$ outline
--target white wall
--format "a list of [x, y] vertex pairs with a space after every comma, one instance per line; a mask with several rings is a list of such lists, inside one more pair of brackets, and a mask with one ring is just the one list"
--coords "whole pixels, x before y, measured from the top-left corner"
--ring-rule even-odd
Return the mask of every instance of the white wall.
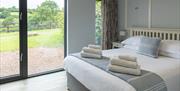
[[148, 28], [148, 15], [149, 3], [148, 5], [149, 1], [150, 0], [127, 0], [127, 24], [128, 22], [127, 27], [143, 27]]
[[[180, 27], [180, 0], [123, 0], [119, 0], [119, 5], [122, 5], [120, 6], [119, 7], [119, 18], [120, 22], [119, 26], [119, 30], [123, 30], [123, 29], [126, 23], [128, 28], [131, 27], [137, 27], [154, 28], [172, 28], [179, 29]], [[127, 11], [127, 16], [124, 15], [126, 9]], [[127, 1], [127, 7], [125, 7], [125, 2]], [[126, 17], [127, 17], [127, 19], [123, 19]], [[127, 20], [126, 22], [124, 21]]]
[[119, 30], [126, 28], [125, 27], [125, 17], [126, 19], [125, 14], [125, 0], [119, 0], [118, 3], [118, 24]]
[[180, 28], [180, 0], [152, 0], [152, 27], [157, 28], [161, 27], [166, 28]]
[[88, 45], [88, 44], [93, 43], [94, 45], [95, 41], [95, 0], [68, 0], [67, 17], [67, 54], [81, 51], [81, 48]]

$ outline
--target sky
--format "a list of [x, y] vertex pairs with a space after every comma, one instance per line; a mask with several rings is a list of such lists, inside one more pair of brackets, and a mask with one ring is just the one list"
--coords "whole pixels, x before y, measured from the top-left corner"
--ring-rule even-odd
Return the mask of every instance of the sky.
[[[19, 6], [19, 2], [18, 1], [20, 0], [0, 0], [0, 7], [3, 7], [8, 8], [14, 6], [18, 8]], [[28, 9], [33, 9], [37, 8], [38, 4], [39, 5], [44, 1], [46, 0], [27, 0], [28, 2]], [[58, 4], [59, 8], [63, 8], [64, 6], [64, 0], [52, 0], [54, 1]]]

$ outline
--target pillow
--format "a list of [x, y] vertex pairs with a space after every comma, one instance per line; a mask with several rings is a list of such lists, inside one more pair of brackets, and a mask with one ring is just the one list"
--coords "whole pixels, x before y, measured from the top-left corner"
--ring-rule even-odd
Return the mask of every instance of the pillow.
[[142, 36], [133, 36], [135, 37], [131, 37], [121, 42], [124, 46], [124, 48], [129, 48], [130, 49], [137, 50], [140, 44], [140, 40]]
[[148, 56], [155, 58], [159, 57], [158, 56], [159, 49], [161, 40], [162, 39], [156, 38], [142, 37], [140, 41], [140, 45], [138, 49], [138, 53]]
[[174, 58], [180, 59], [180, 41], [174, 40], [163, 40], [160, 45], [160, 54], [159, 52], [160, 55]]
[[138, 50], [138, 46], [129, 45], [125, 45], [122, 47], [127, 48], [133, 50]]
[[140, 42], [140, 40], [142, 36], [133, 36], [135, 37], [131, 37], [121, 42], [122, 44], [126, 45], [130, 45], [139, 46]]

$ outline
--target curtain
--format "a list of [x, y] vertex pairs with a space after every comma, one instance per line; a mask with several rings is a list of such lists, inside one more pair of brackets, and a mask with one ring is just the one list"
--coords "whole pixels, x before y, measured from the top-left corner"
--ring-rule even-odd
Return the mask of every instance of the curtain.
[[118, 37], [119, 39], [118, 34], [119, 36], [118, 29], [118, 0], [102, 0], [102, 14], [103, 22], [102, 27], [103, 25], [102, 32], [102, 49], [111, 49], [112, 47], [112, 42], [117, 41], [118, 41]]

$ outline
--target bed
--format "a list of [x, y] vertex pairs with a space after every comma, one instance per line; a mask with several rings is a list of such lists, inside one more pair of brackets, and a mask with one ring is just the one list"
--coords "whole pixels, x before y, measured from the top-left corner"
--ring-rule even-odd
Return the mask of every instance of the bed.
[[[104, 71], [96, 67], [77, 58], [73, 56], [67, 56], [65, 59], [65, 67], [67, 74], [67, 78], [68, 82], [67, 86], [70, 91], [136, 91], [136, 89], [132, 86], [123, 80]], [[138, 62], [141, 66], [141, 68], [155, 73], [161, 77], [165, 82], [167, 86], [168, 91], [180, 91], [180, 60], [168, 57], [162, 56], [157, 57], [159, 58], [154, 58], [143, 55], [136, 53], [136, 51], [128, 48], [120, 48], [118, 49], [104, 50], [103, 53], [104, 56], [109, 57], [124, 54], [135, 56], [138, 58]], [[132, 28], [127, 30], [129, 30], [129, 36], [142, 36], [140, 35], [151, 37], [159, 37], [163, 40], [180, 40], [180, 29], [144, 29]]]

